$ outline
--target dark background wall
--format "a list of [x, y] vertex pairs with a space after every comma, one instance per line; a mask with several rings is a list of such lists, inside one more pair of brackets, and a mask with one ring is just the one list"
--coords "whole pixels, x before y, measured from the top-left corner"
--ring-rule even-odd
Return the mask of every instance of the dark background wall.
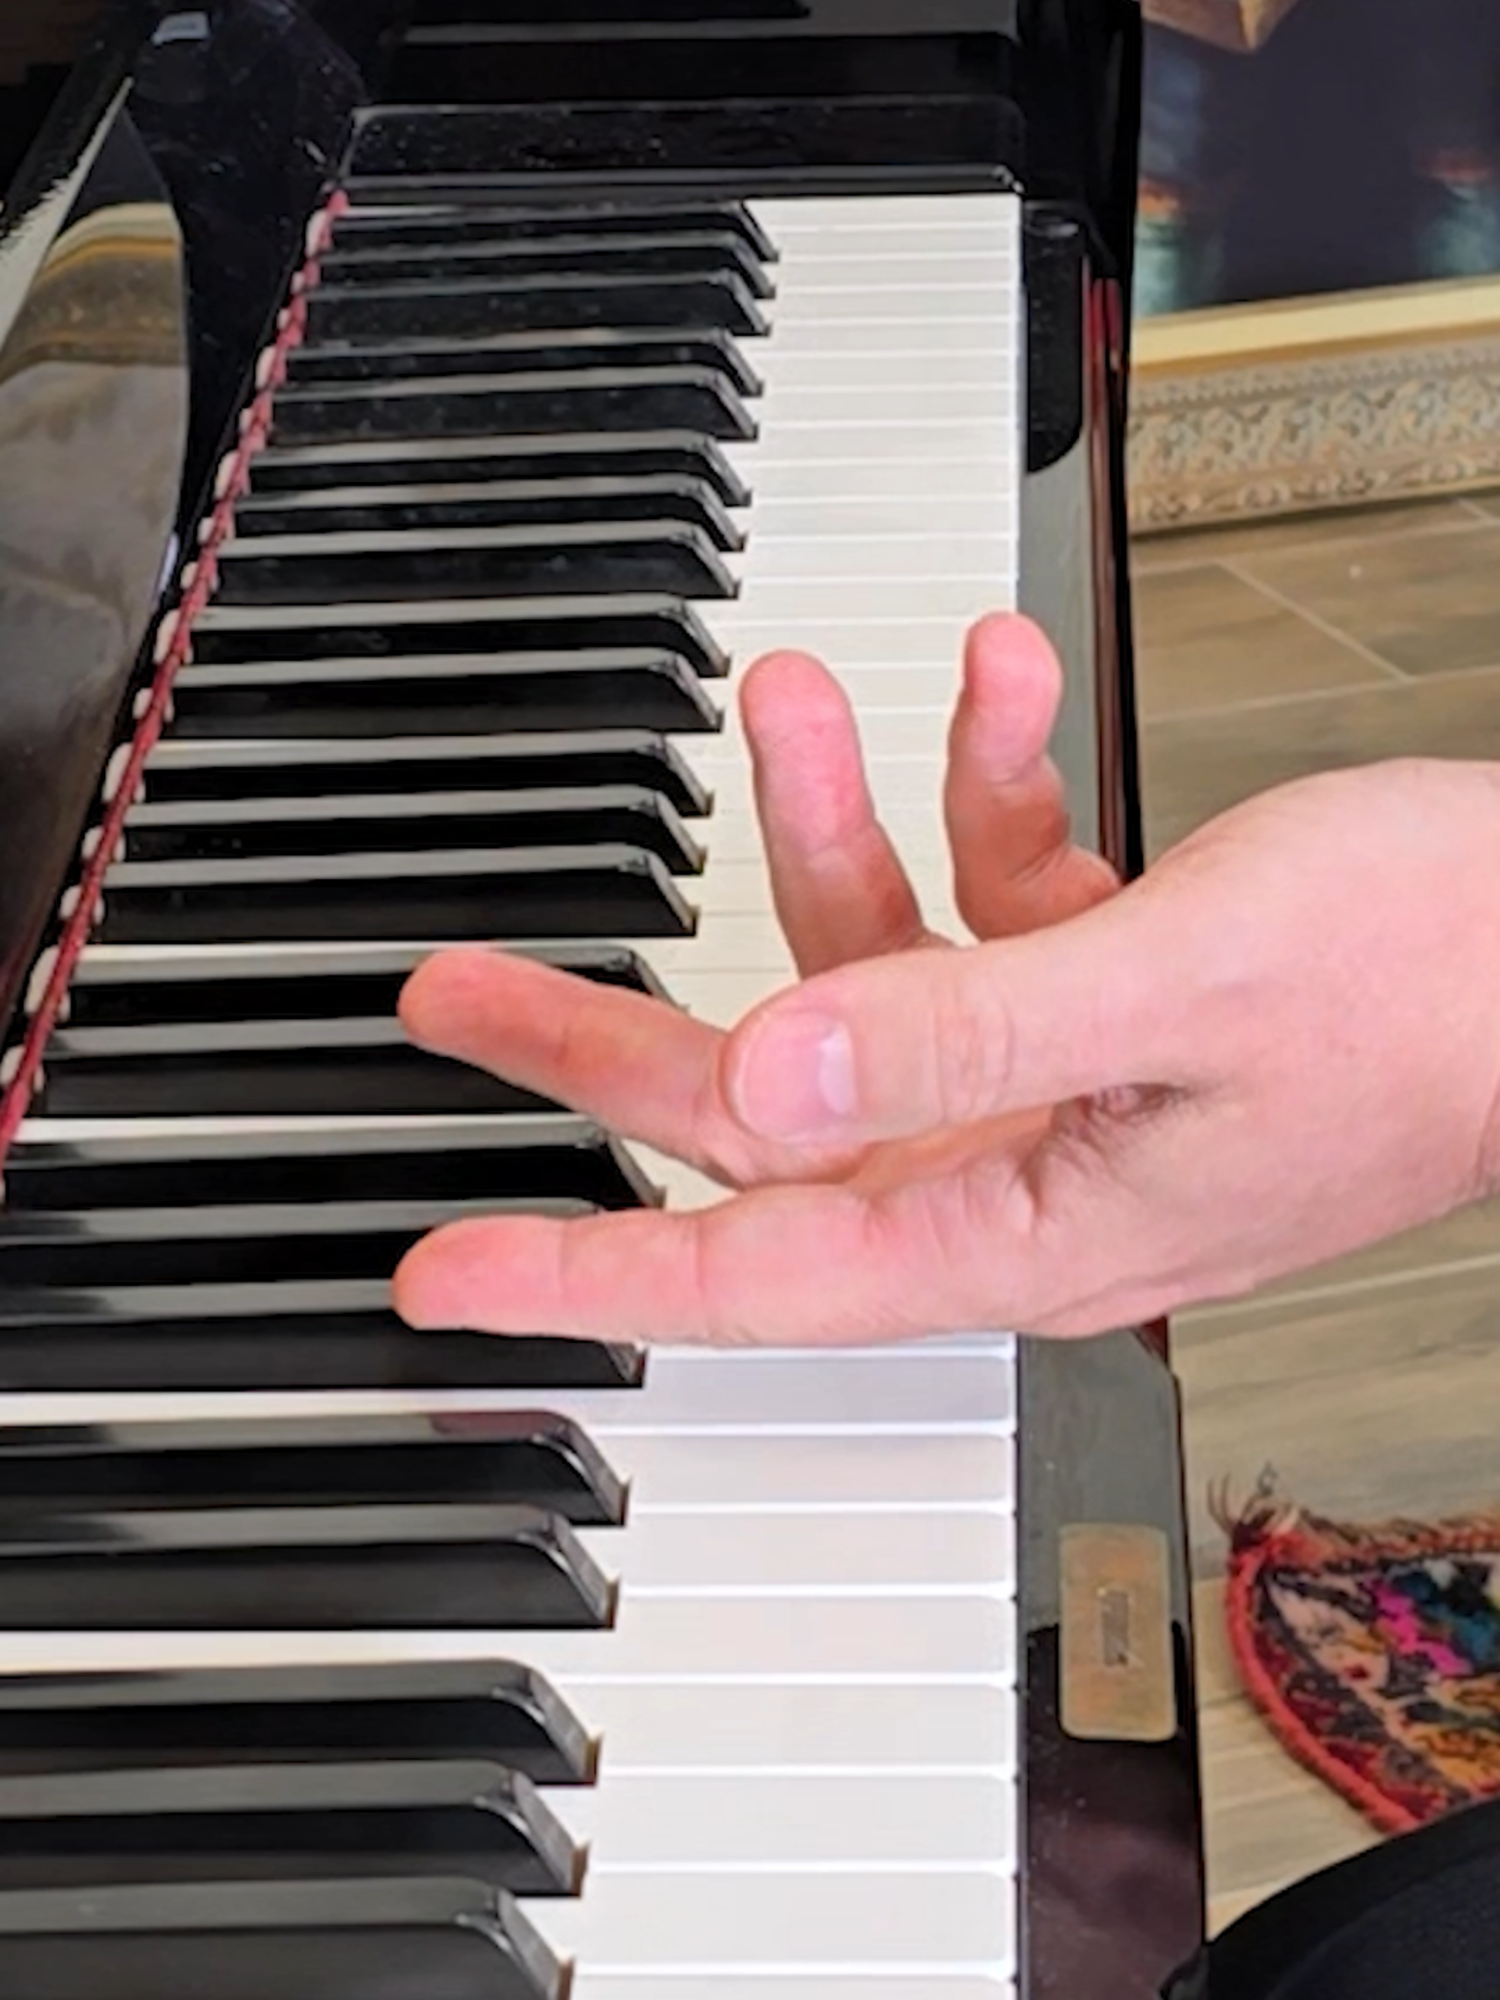
[[1491, 0], [1301, 0], [1264, 46], [1252, 55], [1233, 54], [1161, 26], [1148, 30], [1139, 299], [1144, 311], [1158, 311], [1500, 274], [1500, 8]]

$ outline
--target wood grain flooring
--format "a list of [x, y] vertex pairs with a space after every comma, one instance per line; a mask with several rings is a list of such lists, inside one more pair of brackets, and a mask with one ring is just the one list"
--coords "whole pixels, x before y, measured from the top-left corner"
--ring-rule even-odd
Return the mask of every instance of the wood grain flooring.
[[[1458, 1216], [1235, 1303], [1179, 1318], [1174, 1353], [1184, 1392], [1212, 1921], [1216, 1930], [1281, 1887], [1372, 1843], [1365, 1821], [1285, 1753], [1240, 1692], [1222, 1629], [1224, 1537], [1206, 1502], [1210, 1487], [1225, 1480], [1243, 1498], [1268, 1468], [1285, 1494], [1321, 1514], [1367, 1520], [1402, 1513], [1427, 1519], [1500, 1501], [1500, 1205]], [[1287, 779], [1402, 755], [1500, 759], [1500, 494], [1153, 539], [1136, 549], [1137, 629], [1149, 846], [1157, 854], [1227, 806]]]

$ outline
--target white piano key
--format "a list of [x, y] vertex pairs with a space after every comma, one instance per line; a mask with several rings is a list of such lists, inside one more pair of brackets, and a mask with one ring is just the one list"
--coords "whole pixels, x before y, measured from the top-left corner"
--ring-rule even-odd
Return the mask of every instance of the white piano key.
[[508, 1643], [571, 1704], [575, 1687], [622, 1680], [806, 1679], [819, 1682], [935, 1676], [1013, 1675], [1015, 1670], [1015, 1606], [997, 1590], [982, 1595], [934, 1597], [745, 1597], [704, 1591], [694, 1596], [656, 1598], [627, 1590], [622, 1594], [615, 1624], [607, 1630], [547, 1631], [512, 1635]]
[[1016, 1718], [1003, 1673], [989, 1680], [938, 1688], [919, 1678], [907, 1683], [783, 1684], [749, 1682], [592, 1685], [577, 1692], [576, 1713], [600, 1740], [611, 1774], [703, 1772], [827, 1773], [906, 1770], [928, 1773], [983, 1770], [1014, 1772], [1017, 1754]]
[[[941, 479], [925, 483], [917, 496], [905, 488], [889, 493], [867, 493], [852, 501], [836, 492], [762, 499], [752, 508], [735, 510], [732, 517], [740, 533], [753, 538], [757, 556], [768, 556], [780, 546], [870, 539], [884, 544], [913, 535], [925, 540], [976, 535], [980, 530], [1009, 550], [1018, 532], [1012, 498], [997, 485], [987, 488], [974, 481], [967, 491], [955, 492]], [[829, 473], [830, 488], [837, 483], [837, 474]]]
[[979, 1507], [1009, 1512], [1015, 1503], [1014, 1453], [1009, 1431], [928, 1437], [882, 1434], [878, 1436], [820, 1435], [813, 1451], [806, 1438], [756, 1434], [703, 1438], [677, 1433], [631, 1437], [628, 1444], [631, 1522], [666, 1518], [679, 1511], [695, 1517], [837, 1508], [875, 1520], [911, 1506], [957, 1514]]
[[968, 216], [952, 213], [940, 223], [922, 223], [912, 219], [873, 220], [862, 226], [843, 222], [831, 228], [804, 221], [786, 226], [779, 240], [780, 258], [772, 273], [798, 269], [809, 260], [834, 264], [852, 259], [868, 262], [873, 251], [908, 268], [931, 259], [941, 260], [945, 268], [967, 268], [974, 274], [993, 266], [1009, 234], [1005, 219], [976, 206]]
[[647, 1487], [621, 1527], [579, 1529], [576, 1540], [606, 1574], [619, 1578], [632, 1597], [710, 1588], [753, 1594], [820, 1590], [832, 1597], [882, 1594], [945, 1595], [984, 1591], [992, 1579], [1008, 1573], [1012, 1534], [1009, 1518], [999, 1511], [879, 1514], [828, 1512], [653, 1515]]
[[[999, 383], [1015, 394], [1014, 372], [994, 342], [993, 329], [982, 319], [974, 319], [968, 343], [953, 338], [937, 359], [925, 344], [922, 329], [894, 321], [871, 329], [861, 322], [862, 340], [803, 346], [778, 332], [774, 341], [745, 342], [746, 355], [761, 372], [763, 387], [778, 399], [789, 392], [889, 391], [893, 376], [912, 360], [921, 359], [933, 384], [949, 391], [986, 392]], [[751, 413], [760, 414], [766, 406], [756, 402]]]
[[[880, 667], [897, 667], [913, 677], [902, 706], [921, 709], [947, 708], [948, 704], [935, 695], [944, 674], [954, 687], [968, 634], [975, 620], [1014, 603], [1007, 579], [998, 573], [992, 587], [987, 578], [950, 589], [951, 601], [940, 611], [916, 609], [915, 585], [902, 583], [875, 604], [860, 589], [857, 606], [848, 603], [850, 593], [818, 592], [816, 586], [786, 586], [779, 591], [775, 605], [750, 581], [737, 603], [723, 607], [714, 625], [741, 668], [760, 655], [792, 648], [810, 650], [843, 675]], [[850, 690], [871, 698], [871, 707], [890, 706], [896, 689], [873, 682]], [[712, 761], [711, 739], [704, 739], [706, 762]]]
[[[965, 456], [950, 445], [940, 456], [936, 451], [921, 456], [881, 454], [879, 437], [868, 438], [862, 448], [857, 438], [840, 438], [838, 456], [827, 449], [828, 439], [803, 439], [817, 456], [795, 457], [779, 451], [770, 436], [758, 444], [738, 447], [741, 474], [753, 490], [752, 510], [764, 509], [768, 523], [781, 502], [811, 499], [838, 505], [841, 489], [856, 483], [861, 499], [884, 499], [901, 503], [1003, 500], [1014, 508], [997, 461]], [[857, 477], [851, 480], [847, 467], [858, 465]]]
[[805, 195], [758, 197], [747, 203], [748, 212], [778, 251], [805, 231], [825, 231], [834, 226], [842, 232], [895, 229], [904, 225], [930, 227], [981, 215], [994, 218], [995, 226], [1016, 237], [1019, 219], [1019, 200], [1006, 190], [984, 190], [961, 195], [902, 192], [864, 194], [858, 197]]
[[757, 414], [764, 432], [773, 432], [786, 445], [795, 443], [803, 430], [824, 430], [832, 427], [857, 426], [864, 430], [886, 425], [998, 422], [1014, 415], [1015, 388], [1000, 365], [978, 383], [951, 383], [938, 370], [923, 385], [904, 387], [899, 404], [893, 407], [888, 383], [849, 382], [798, 387], [779, 380], [770, 366], [764, 371], [768, 398]]
[[763, 1979], [814, 1968], [865, 1974], [883, 1969], [921, 1973], [943, 1966], [981, 1971], [1012, 1964], [1015, 1951], [1014, 1898], [1004, 1890], [998, 1861], [994, 1869], [759, 1873], [743, 1875], [692, 1872], [612, 1876], [600, 1870], [577, 1901], [528, 1901], [521, 1905], [538, 1934], [558, 1957], [598, 1971], [681, 1972], [757, 1972]]
[[606, 1752], [599, 1785], [589, 1789], [549, 1790], [545, 1804], [577, 1844], [590, 1846], [584, 1893], [606, 1873], [733, 1870], [736, 1865], [802, 1867], [979, 1866], [1016, 1850], [1016, 1791], [1008, 1774], [811, 1776], [792, 1781], [776, 1776], [649, 1777], [616, 1772]]
[[773, 476], [779, 467], [797, 468], [820, 461], [857, 465], [883, 463], [933, 468], [974, 455], [1001, 457], [1013, 446], [1018, 420], [1011, 414], [950, 417], [904, 419], [888, 411], [864, 421], [851, 418], [838, 425], [807, 422], [792, 435], [767, 428], [762, 438], [725, 443], [724, 456], [758, 491], [774, 492]]
[[[1015, 1971], [1007, 1965], [988, 1971], [949, 1971], [939, 1967], [911, 1977], [883, 1972], [873, 1975], [777, 1974], [774, 2000], [1015, 2000]], [[663, 2000], [658, 1976], [596, 1971], [586, 1966], [577, 1972], [570, 1991], [570, 2000]], [[671, 2000], [767, 2000], [766, 1980], [752, 1976], [714, 1974], [672, 1978]]]
[[729, 574], [742, 583], [752, 571], [762, 589], [774, 584], [809, 582], [855, 590], [862, 596], [869, 586], [903, 582], [930, 589], [936, 581], [960, 580], [968, 584], [979, 578], [987, 591], [1006, 574], [1008, 554], [1003, 540], [984, 532], [938, 531], [920, 534], [793, 536], [755, 539], [753, 553], [724, 558]]
[[804, 270], [783, 265], [778, 276], [776, 297], [765, 308], [773, 340], [778, 327], [788, 324], [823, 325], [836, 342], [841, 324], [853, 320], [943, 320], [951, 314], [970, 316], [983, 312], [999, 323], [1016, 311], [1015, 292], [1006, 281], [989, 282], [965, 276], [959, 258], [903, 270], [879, 259], [850, 259], [829, 270], [818, 286], [804, 280]]
[[540, 1409], [585, 1426], [622, 1476], [630, 1477], [629, 1439], [636, 1436], [660, 1437], [671, 1433], [748, 1435], [759, 1432], [812, 1438], [864, 1433], [918, 1434], [1006, 1432], [1014, 1421], [1014, 1348], [1010, 1340], [1000, 1335], [984, 1345], [956, 1350], [896, 1347], [886, 1350], [719, 1352], [695, 1349], [659, 1349], [649, 1357], [644, 1388], [627, 1390], [499, 1391], [486, 1393], [481, 1406], [489, 1412], [531, 1414]]
[[582, 1716], [594, 1689], [610, 1685], [772, 1682], [787, 1688], [928, 1682], [928, 1699], [956, 1685], [1006, 1689], [1015, 1682], [1015, 1606], [1008, 1598], [861, 1599], [749, 1598], [703, 1593], [691, 1597], [622, 1599], [617, 1624], [601, 1631], [514, 1631], [498, 1620], [494, 1628], [330, 1632], [234, 1632], [8, 1633], [0, 1653], [0, 1676], [269, 1667], [316, 1667], [377, 1662], [407, 1664], [516, 1658], [554, 1683], [557, 1693]]

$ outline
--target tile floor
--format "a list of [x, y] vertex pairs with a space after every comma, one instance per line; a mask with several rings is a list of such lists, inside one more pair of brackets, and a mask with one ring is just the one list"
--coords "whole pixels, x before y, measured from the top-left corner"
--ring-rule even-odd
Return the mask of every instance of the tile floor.
[[[1278, 1887], [1371, 1841], [1365, 1822], [1285, 1757], [1237, 1692], [1220, 1624], [1223, 1538], [1205, 1503], [1209, 1484], [1227, 1479], [1242, 1496], [1270, 1466], [1283, 1490], [1319, 1512], [1365, 1519], [1399, 1513], [1428, 1517], [1500, 1500], [1500, 1207], [1470, 1213], [1246, 1301], [1182, 1317], [1175, 1350], [1186, 1402], [1213, 1922], [1216, 1928]], [[1500, 758], [1500, 494], [1151, 539], [1134, 552], [1148, 834], [1155, 853], [1221, 809], [1274, 783], [1325, 768], [1408, 754]]]

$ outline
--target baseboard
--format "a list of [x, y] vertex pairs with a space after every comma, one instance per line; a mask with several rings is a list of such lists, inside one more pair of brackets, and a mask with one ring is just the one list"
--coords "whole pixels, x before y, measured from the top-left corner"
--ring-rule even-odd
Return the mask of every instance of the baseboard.
[[1500, 281], [1486, 280], [1178, 316], [1142, 323], [1136, 334], [1130, 449], [1130, 517], [1137, 533], [1462, 491], [1500, 482]]

